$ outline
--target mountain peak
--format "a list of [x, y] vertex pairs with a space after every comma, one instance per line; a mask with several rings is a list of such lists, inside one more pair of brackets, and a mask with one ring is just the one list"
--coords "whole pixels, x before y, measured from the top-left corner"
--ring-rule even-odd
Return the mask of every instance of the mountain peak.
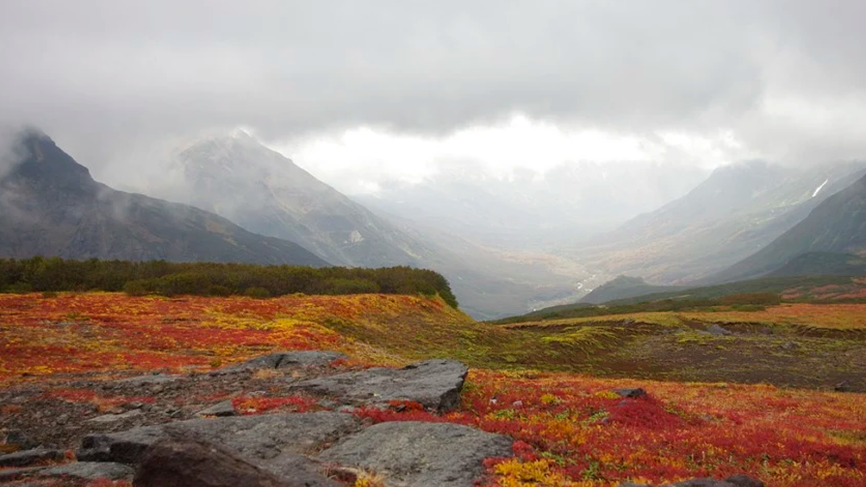
[[18, 178], [52, 186], [84, 187], [95, 184], [87, 168], [79, 164], [70, 156], [57, 146], [51, 138], [39, 129], [29, 127], [22, 130], [17, 140], [17, 148], [14, 152], [19, 161], [13, 164], [13, 168], [6, 178]]

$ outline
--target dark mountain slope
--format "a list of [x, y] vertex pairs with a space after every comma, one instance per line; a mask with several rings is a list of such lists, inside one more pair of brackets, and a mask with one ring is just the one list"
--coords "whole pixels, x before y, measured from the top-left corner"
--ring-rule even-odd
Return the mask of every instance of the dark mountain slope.
[[600, 273], [637, 275], [661, 283], [689, 284], [698, 282], [759, 250], [802, 220], [823, 200], [862, 176], [864, 164], [860, 163], [842, 164], [818, 167], [802, 171], [790, 169], [759, 162], [720, 167], [704, 182], [684, 197], [650, 213], [638, 217], [592, 243], [569, 251], [576, 258], [598, 264]]
[[843, 190], [828, 198], [812, 210], [810, 214], [802, 221], [758, 252], [713, 277], [714, 282], [728, 282], [763, 275], [778, 269], [799, 256], [808, 252], [821, 252], [860, 253], [866, 250], [866, 175]]
[[581, 303], [599, 304], [615, 300], [635, 297], [644, 295], [678, 290], [683, 288], [668, 286], [661, 286], [649, 284], [641, 278], [622, 275], [596, 288], [580, 300]]
[[323, 266], [328, 264], [296, 243], [253, 234], [218, 216], [187, 205], [175, 204], [141, 195], [117, 191], [93, 180], [88, 170], [63, 151], [47, 136], [33, 131], [22, 136], [23, 161], [12, 166], [10, 171], [0, 181], [0, 256], [17, 258], [41, 255], [80, 259], [93, 257], [107, 259], [234, 262]]

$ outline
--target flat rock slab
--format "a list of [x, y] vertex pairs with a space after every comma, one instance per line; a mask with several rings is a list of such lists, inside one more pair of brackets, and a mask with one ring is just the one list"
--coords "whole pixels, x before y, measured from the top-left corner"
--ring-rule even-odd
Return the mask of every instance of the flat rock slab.
[[219, 374], [241, 372], [262, 369], [277, 369], [297, 367], [324, 367], [339, 359], [347, 359], [346, 355], [338, 352], [328, 351], [295, 351], [291, 352], [279, 352], [267, 355], [256, 357], [247, 361], [221, 369], [215, 373]]
[[37, 449], [20, 451], [4, 455], [0, 455], [0, 467], [22, 467], [44, 462], [56, 462], [62, 460], [64, 457], [63, 451], [39, 448]]
[[114, 480], [132, 480], [135, 471], [130, 467], [116, 463], [94, 462], [75, 462], [51, 467], [34, 467], [15, 469], [5, 469], [0, 472], [0, 482], [10, 482], [23, 479], [68, 478], [87, 480], [107, 479]]
[[460, 405], [460, 394], [468, 371], [467, 367], [459, 362], [448, 360], [429, 360], [407, 366], [401, 369], [377, 368], [302, 381], [292, 387], [316, 394], [325, 395], [346, 403], [379, 403], [394, 400], [416, 401], [429, 409], [447, 413]]
[[372, 426], [339, 442], [319, 455], [319, 459], [347, 466], [358, 467], [372, 471], [385, 477], [387, 487], [472, 487], [474, 483], [484, 472], [482, 463], [485, 458], [512, 456], [512, 438], [484, 432], [467, 426], [444, 423], [412, 422], [388, 422]]
[[203, 417], [219, 417], [236, 416], [237, 413], [231, 400], [227, 400], [215, 404], [197, 413], [196, 416]]
[[138, 464], [147, 448], [172, 434], [193, 437], [205, 442], [221, 446], [238, 453], [249, 460], [268, 461], [276, 458], [285, 452], [300, 454], [310, 453], [360, 428], [360, 421], [352, 415], [330, 412], [282, 414], [231, 417], [208, 419], [196, 419], [133, 429], [125, 432], [89, 435], [82, 440], [82, 448], [78, 455], [79, 459], [116, 462], [128, 464]]
[[138, 487], [324, 487], [339, 487], [339, 485], [313, 470], [308, 459], [302, 465], [294, 464], [282, 476], [278, 476], [249, 462], [230, 450], [194, 439], [178, 437], [158, 441], [147, 450], [135, 476], [134, 485]]
[[[684, 481], [676, 484], [669, 484], [659, 487], [765, 487], [765, 484], [760, 480], [743, 475], [735, 475], [723, 480], [719, 480], [708, 478], [701, 478]], [[653, 487], [651, 486], [642, 484], [624, 483], [618, 487]]]

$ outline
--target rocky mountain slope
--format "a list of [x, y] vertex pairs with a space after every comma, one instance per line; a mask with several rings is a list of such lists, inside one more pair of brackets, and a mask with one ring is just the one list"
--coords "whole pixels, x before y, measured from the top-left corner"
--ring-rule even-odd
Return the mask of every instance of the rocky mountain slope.
[[183, 177], [182, 190], [173, 195], [182, 201], [221, 215], [251, 231], [296, 242], [330, 262], [339, 265], [373, 267], [404, 265], [419, 265], [432, 251], [421, 242], [409, 237], [394, 225], [378, 217], [305, 171], [280, 154], [269, 149], [243, 131], [230, 135], [208, 138], [197, 142], [181, 151], [175, 161]]
[[599, 273], [639, 275], [655, 282], [677, 284], [700, 280], [733, 264], [760, 249], [804, 219], [812, 209], [862, 175], [863, 164], [857, 163], [823, 166], [805, 170], [785, 168], [757, 161], [718, 168], [709, 178], [683, 197], [656, 210], [633, 219], [615, 231], [605, 235], [588, 244], [570, 248], [565, 252], [581, 261], [596, 263]]
[[811, 211], [806, 218], [755, 254], [739, 262], [712, 278], [716, 281], [723, 282], [759, 276], [776, 270], [800, 256], [809, 252], [834, 252], [859, 254], [866, 251], [866, 175], [843, 190], [829, 197]]
[[181, 151], [174, 164], [181, 180], [179, 186], [160, 194], [213, 211], [253, 231], [298, 242], [330, 262], [342, 265], [370, 267], [405, 265], [434, 269], [448, 278], [463, 308], [477, 318], [489, 318], [524, 312], [536, 302], [571, 296], [573, 279], [550, 271], [547, 265], [523, 262], [502, 256], [458, 236], [449, 235], [430, 227], [411, 226], [411, 219], [370, 211], [314, 177], [277, 152], [271, 150], [243, 131], [228, 135], [208, 138], [197, 142]]
[[11, 169], [0, 181], [0, 256], [17, 258], [38, 255], [83, 259], [91, 258], [143, 260], [236, 262], [324, 266], [328, 263], [293, 242], [254, 234], [217, 215], [189, 206], [118, 191], [93, 180], [87, 168], [79, 164], [44, 134], [29, 131], [21, 140], [23, 162], [10, 164]]

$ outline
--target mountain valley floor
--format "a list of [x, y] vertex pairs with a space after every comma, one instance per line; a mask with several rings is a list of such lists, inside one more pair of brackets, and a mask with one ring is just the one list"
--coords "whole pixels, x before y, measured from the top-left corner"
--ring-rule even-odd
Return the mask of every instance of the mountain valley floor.
[[[471, 366], [459, 409], [442, 415], [409, 405], [383, 410], [359, 409], [349, 413], [373, 422], [421, 420], [464, 424], [513, 437], [515, 458], [485, 461], [485, 485], [506, 487], [553, 486], [608, 487], [627, 481], [656, 484], [703, 476], [721, 478], [741, 472], [761, 479], [769, 486], [798, 487], [821, 485], [857, 487], [866, 485], [866, 325], [866, 304], [788, 304], [744, 310], [729, 308], [676, 312], [642, 313], [500, 325], [476, 322], [439, 299], [400, 295], [292, 296], [269, 299], [238, 297], [132, 297], [116, 293], [0, 294], [0, 434], [17, 431], [50, 448], [71, 449], [81, 438], [85, 421], [104, 416], [124, 416], [117, 422], [90, 421], [94, 428], [105, 431], [190, 417], [203, 407], [227, 401], [243, 414], [326, 410], [334, 407], [305, 394], [278, 386], [281, 373], [260, 373], [239, 381], [210, 373], [253, 356], [284, 350], [334, 350], [349, 356], [328, 366], [330, 373], [365, 369], [374, 365], [395, 366], [426, 358], [453, 358]], [[178, 374], [197, 385], [185, 394], [173, 387], [107, 388], [109, 381], [156, 373]], [[613, 390], [642, 387], [649, 395], [627, 402]], [[13, 449], [8, 439], [0, 448]]]

